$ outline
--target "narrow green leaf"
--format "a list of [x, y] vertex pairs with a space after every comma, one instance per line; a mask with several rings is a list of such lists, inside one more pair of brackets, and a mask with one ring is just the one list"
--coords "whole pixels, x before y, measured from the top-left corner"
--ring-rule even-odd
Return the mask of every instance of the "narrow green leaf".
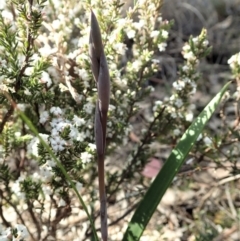
[[202, 131], [206, 123], [207, 123], [220, 102], [222, 97], [227, 89], [231, 82], [228, 82], [222, 89], [210, 102], [183, 135], [178, 144], [172, 151], [169, 157], [161, 170], [143, 198], [133, 216], [124, 235], [123, 241], [138, 241], [140, 238], [150, 219], [162, 198], [165, 192], [185, 160], [185, 159], [199, 135]]

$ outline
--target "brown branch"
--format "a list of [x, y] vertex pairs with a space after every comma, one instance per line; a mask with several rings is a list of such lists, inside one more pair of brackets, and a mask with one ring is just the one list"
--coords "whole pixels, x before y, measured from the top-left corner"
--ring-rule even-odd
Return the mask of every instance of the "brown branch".
[[39, 223], [32, 209], [33, 205], [34, 204], [30, 203], [29, 199], [27, 202], [28, 208], [28, 212], [29, 212], [34, 224], [35, 224], [35, 225], [37, 229], [38, 234], [37, 235], [37, 239], [40, 240], [41, 234], [41, 228]]
[[[2, 207], [3, 207], [2, 203], [1, 201], [0, 208], [0, 217], [2, 218], [3, 224], [7, 227], [11, 227], [11, 223], [6, 220], [3, 213]], [[1, 190], [1, 197], [3, 195]]]
[[14, 112], [14, 108], [15, 107], [11, 106], [3, 118], [3, 119], [0, 125], [0, 132], [1, 134], [3, 130], [6, 123], [13, 113]]
[[165, 106], [154, 119], [151, 123], [145, 136], [141, 143], [141, 144], [138, 148], [137, 152], [134, 156], [131, 162], [127, 167], [127, 168], [123, 170], [121, 177], [117, 184], [115, 189], [109, 195], [107, 200], [109, 200], [112, 196], [115, 192], [116, 193], [119, 188], [119, 187], [124, 180], [127, 175], [131, 172], [132, 168], [132, 167], [136, 162], [136, 160], [139, 155], [143, 149], [144, 147], [148, 142], [151, 137], [152, 129], [154, 126], [156, 122], [161, 116], [163, 113], [165, 109]]

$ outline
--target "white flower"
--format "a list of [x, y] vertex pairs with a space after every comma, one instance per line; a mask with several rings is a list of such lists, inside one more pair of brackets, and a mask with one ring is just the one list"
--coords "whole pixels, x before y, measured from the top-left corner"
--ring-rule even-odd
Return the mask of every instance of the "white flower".
[[188, 112], [186, 115], [186, 121], [192, 122], [193, 118], [193, 113], [192, 112]]
[[32, 174], [32, 178], [36, 181], [37, 180], [41, 180], [42, 177], [41, 177], [39, 172], [35, 172]]
[[208, 40], [204, 40], [202, 43], [204, 47], [208, 46], [209, 42]]
[[[85, 69], [79, 69], [79, 75], [83, 81], [84, 81], [89, 81], [90, 77], [88, 73]], [[88, 82], [86, 83], [90, 84]]]
[[211, 146], [212, 142], [212, 140], [208, 137], [207, 136], [203, 138], [203, 140], [205, 144], [205, 145], [210, 146]]
[[28, 90], [30, 89], [25, 89], [24, 92], [24, 94], [29, 96], [32, 95], [30, 91]]
[[73, 121], [76, 126], [80, 126], [84, 125], [85, 121], [83, 118], [79, 118], [78, 116], [74, 115], [73, 120]]
[[186, 77], [181, 80], [185, 83], [191, 83], [191, 80], [188, 78]]
[[92, 155], [90, 153], [86, 152], [82, 152], [81, 155], [81, 159], [83, 163], [87, 163], [91, 161], [92, 157]]
[[153, 112], [154, 112], [162, 105], [162, 101], [158, 100], [156, 101], [155, 102], [153, 108]]
[[51, 181], [54, 174], [52, 170], [52, 167], [48, 166], [50, 165], [45, 164], [42, 166], [40, 166], [40, 173], [42, 181], [46, 182], [50, 182]]
[[40, 113], [40, 118], [39, 122], [42, 124], [45, 124], [49, 119], [49, 115], [48, 111], [44, 111]]
[[177, 136], [181, 134], [181, 131], [179, 129], [175, 129], [173, 132], [174, 135]]
[[197, 141], [201, 140], [203, 136], [202, 137], [202, 133], [200, 133], [197, 139]]
[[55, 152], [62, 151], [65, 149], [66, 142], [59, 136], [55, 136], [50, 138], [50, 142], [52, 147]]
[[16, 240], [21, 240], [26, 238], [30, 235], [29, 234], [26, 227], [25, 226], [21, 224], [17, 224], [16, 226], [15, 224], [15, 229], [17, 229], [17, 235], [18, 235]]
[[58, 52], [58, 49], [57, 48], [53, 48], [48, 45], [46, 45], [43, 47], [38, 49], [38, 50], [40, 53], [42, 57], [48, 57], [50, 55]]
[[60, 107], [51, 107], [50, 112], [51, 113], [56, 116], [58, 116], [62, 114], [62, 111]]
[[138, 71], [139, 71], [140, 68], [142, 64], [142, 61], [139, 59], [135, 59], [137, 60], [133, 61], [132, 65], [132, 69]]
[[172, 111], [171, 116], [173, 119], [177, 118], [177, 115], [174, 111], [173, 113]]
[[153, 37], [158, 37], [159, 33], [159, 31], [155, 30], [151, 32], [150, 37], [155, 38]]
[[186, 161], [187, 166], [188, 165], [192, 164], [192, 163], [194, 160], [194, 158], [190, 158], [190, 159]]
[[77, 137], [79, 134], [79, 132], [77, 128], [75, 127], [71, 127], [69, 135], [70, 138], [74, 140], [78, 138]]
[[179, 81], [181, 80], [173, 82], [172, 86], [173, 84], [173, 88], [174, 88], [179, 91], [183, 90], [183, 89], [185, 86], [185, 82], [183, 81]]
[[196, 58], [196, 57], [192, 51], [191, 52], [191, 48], [189, 44], [185, 44], [182, 49], [183, 51], [182, 50], [183, 57], [187, 60], [195, 60]]
[[21, 183], [20, 185], [21, 178], [20, 178], [14, 182], [12, 186], [12, 192], [20, 199], [25, 199], [25, 192], [24, 194], [21, 190], [21, 185], [20, 187]]
[[82, 183], [78, 182], [76, 182], [76, 188], [78, 191], [79, 192], [80, 192], [83, 186]]
[[163, 42], [163, 43], [158, 44], [158, 48], [160, 52], [166, 51], [165, 50], [167, 46], [167, 43]]
[[25, 75], [30, 76], [31, 76], [34, 70], [34, 68], [32, 67], [27, 67], [24, 72]]
[[233, 69], [237, 67], [238, 66], [240, 66], [240, 53], [238, 53], [234, 55], [228, 60], [228, 64], [229, 64], [231, 69]]
[[52, 27], [56, 30], [60, 28], [61, 24], [60, 20], [58, 19], [54, 20], [52, 23]]
[[86, 113], [91, 114], [93, 110], [94, 106], [92, 103], [89, 102], [85, 104], [83, 108]]
[[141, 19], [137, 22], [134, 22], [133, 25], [136, 29], [140, 30], [144, 27], [145, 23], [145, 20]]
[[59, 117], [57, 118], [53, 118], [51, 122], [50, 123], [50, 124], [52, 128], [56, 128], [58, 124], [64, 121], [63, 118]]
[[182, 49], [184, 52], [188, 52], [192, 49], [191, 48], [189, 44], [185, 44]]
[[48, 160], [46, 161], [46, 165], [48, 165], [50, 167], [55, 167], [56, 166], [56, 162], [53, 160]]
[[5, 9], [4, 10], [5, 0], [3, 0], [2, 2], [1, 0], [1, 3], [2, 7], [1, 5], [0, 9], [4, 9], [1, 13], [1, 14], [4, 19], [8, 19], [7, 20], [12, 22], [14, 18], [12, 12]]
[[58, 123], [57, 123], [55, 128], [60, 132], [62, 132], [65, 128], [70, 127], [70, 129], [72, 125], [70, 123], [66, 122], [60, 122]]
[[196, 38], [192, 38], [192, 42], [196, 44], [197, 44], [199, 40], [198, 37], [194, 37]]
[[182, 99], [178, 99], [175, 101], [175, 105], [179, 108], [183, 105], [183, 103]]
[[47, 87], [50, 87], [52, 83], [52, 81], [48, 73], [44, 71], [43, 70], [41, 77], [40, 82], [47, 85]]
[[58, 129], [54, 127], [51, 131], [51, 136], [55, 136], [59, 135], [59, 133]]
[[109, 104], [109, 111], [112, 111], [116, 109], [117, 108], [113, 105]]
[[84, 132], [78, 132], [74, 139], [81, 142], [84, 141], [84, 140], [86, 136]]
[[162, 37], [166, 39], [167, 39], [169, 34], [166, 30], [162, 30], [161, 33]]
[[127, 31], [127, 35], [129, 39], [133, 39], [135, 37], [136, 31], [133, 29], [131, 29]]
[[195, 94], [196, 92], [197, 86], [195, 82], [191, 82], [192, 91], [188, 94]]
[[43, 184], [42, 186], [42, 190], [45, 197], [47, 197], [52, 194], [53, 190], [49, 185]]
[[62, 207], [66, 206], [66, 202], [61, 198], [59, 202], [58, 207]]
[[185, 72], [185, 73], [189, 71], [189, 66], [188, 65], [184, 65], [182, 68], [183, 72]]
[[92, 149], [92, 151], [96, 150], [96, 145], [91, 143], [88, 143], [88, 145], [91, 151]]
[[121, 18], [117, 20], [117, 24], [120, 26], [123, 26], [127, 24], [127, 19], [125, 18]]
[[118, 54], [123, 55], [124, 55], [127, 49], [126, 45], [123, 43], [114, 43], [113, 47], [117, 52]]
[[[38, 146], [40, 142], [38, 138], [36, 137], [34, 137], [30, 142], [28, 146], [28, 152], [30, 155], [34, 155], [34, 156], [38, 157], [39, 153], [38, 155]], [[49, 135], [43, 134], [39, 134], [42, 139], [47, 143], [48, 143], [48, 139]]]

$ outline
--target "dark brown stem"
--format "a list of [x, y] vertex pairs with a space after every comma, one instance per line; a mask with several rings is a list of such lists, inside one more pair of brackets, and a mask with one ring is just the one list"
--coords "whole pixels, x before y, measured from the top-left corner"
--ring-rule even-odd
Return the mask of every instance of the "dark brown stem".
[[100, 155], [102, 156], [98, 156], [98, 171], [99, 187], [100, 205], [100, 213], [101, 225], [101, 229], [102, 237], [103, 241], [107, 241], [108, 234], [107, 223], [107, 204], [105, 188], [105, 183], [104, 164], [104, 155]]
[[0, 208], [0, 216], [3, 222], [3, 224], [7, 227], [11, 227], [11, 223], [10, 223], [5, 219], [2, 208], [3, 206], [1, 201]]
[[28, 208], [28, 212], [29, 212], [34, 224], [35, 224], [35, 225], [37, 229], [38, 234], [37, 239], [40, 240], [41, 236], [41, 228], [37, 219], [32, 209], [33, 205], [34, 204], [30, 203], [30, 201], [27, 201]]
[[3, 119], [0, 125], [0, 132], [1, 134], [3, 130], [6, 123], [13, 113], [14, 112], [14, 108], [15, 107], [11, 106], [3, 118]]

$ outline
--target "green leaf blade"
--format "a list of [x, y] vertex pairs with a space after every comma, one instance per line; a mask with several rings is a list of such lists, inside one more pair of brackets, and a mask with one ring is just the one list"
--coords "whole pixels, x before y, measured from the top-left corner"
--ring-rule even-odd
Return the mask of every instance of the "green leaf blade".
[[228, 82], [222, 89], [210, 102], [196, 119], [190, 126], [184, 134], [180, 140], [178, 144], [172, 151], [169, 157], [162, 168], [158, 175], [149, 188], [143, 199], [140, 203], [132, 218], [124, 235], [123, 241], [137, 241], [139, 240], [149, 221], [157, 207], [167, 189], [171, 183], [173, 179], [182, 165], [198, 137], [216, 109], [231, 82]]

